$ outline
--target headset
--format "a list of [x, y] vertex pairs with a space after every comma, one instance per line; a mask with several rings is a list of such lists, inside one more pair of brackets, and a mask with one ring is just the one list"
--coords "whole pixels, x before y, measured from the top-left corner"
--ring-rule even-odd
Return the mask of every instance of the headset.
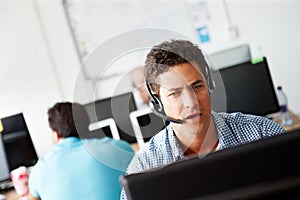
[[[153, 94], [149, 83], [146, 78], [146, 80], [145, 83], [147, 91], [150, 97], [150, 99], [149, 106], [154, 114], [165, 120], [175, 123], [179, 124], [183, 124], [183, 120], [182, 119], [178, 119], [172, 118], [167, 116], [165, 112], [162, 104], [159, 98], [156, 94]], [[205, 67], [203, 71], [208, 86], [209, 94], [211, 94], [215, 89], [216, 88], [214, 79], [213, 79], [211, 70], [210, 69], [208, 63], [207, 65], [207, 60], [205, 60]]]
[[149, 106], [154, 114], [163, 119], [171, 122], [179, 124], [183, 124], [183, 120], [179, 119], [175, 119], [167, 116], [165, 113], [163, 106], [157, 95], [153, 94], [150, 87], [149, 83], [146, 79], [146, 88], [148, 93], [150, 97], [150, 99]]

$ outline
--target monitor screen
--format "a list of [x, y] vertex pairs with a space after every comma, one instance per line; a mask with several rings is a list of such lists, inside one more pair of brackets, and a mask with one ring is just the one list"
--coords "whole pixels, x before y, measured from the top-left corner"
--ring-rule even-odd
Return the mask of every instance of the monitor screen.
[[[299, 199], [300, 195], [300, 164], [297, 156], [300, 151], [299, 145], [300, 137], [300, 129], [292, 132], [267, 138], [257, 141], [217, 151], [201, 158], [197, 157], [176, 162], [165, 166], [141, 173], [133, 174], [121, 177], [120, 181], [125, 190], [128, 200], [132, 200], [141, 199], [145, 200], [160, 199], [170, 199], [174, 200], [189, 199], [223, 199], [221, 200], [235, 199]], [[151, 192], [148, 191], [151, 187]]]
[[151, 137], [167, 126], [168, 122], [165, 123], [164, 120], [157, 116], [153, 113], [152, 112], [150, 108], [145, 108], [145, 109], [134, 111], [130, 113], [130, 118], [135, 134], [138, 143], [140, 148], [147, 142], [151, 139]]
[[0, 155], [6, 155], [4, 158], [1, 156], [1, 164], [4, 163], [4, 165], [1, 165], [0, 170], [1, 177], [0, 182], [8, 178], [9, 178], [9, 172], [19, 167], [20, 166], [24, 166], [28, 167], [32, 166], [37, 162], [38, 158], [34, 147], [24, 118], [22, 113], [0, 119], [2, 120], [3, 130], [1, 133], [0, 151]]
[[137, 109], [133, 96], [131, 92], [120, 95], [114, 96], [110, 98], [103, 99], [84, 105], [87, 110], [91, 123], [100, 121], [109, 118], [113, 118], [117, 126], [120, 137], [120, 139], [125, 140], [130, 143], [137, 143], [134, 133], [129, 117], [129, 113]]
[[0, 170], [0, 182], [4, 180], [8, 180], [9, 178], [9, 174], [10, 170], [8, 165], [5, 152], [4, 145], [2, 137], [1, 136], [0, 143], [0, 167], [1, 165]]
[[[212, 97], [213, 107], [215, 111], [238, 112], [244, 112], [242, 113], [264, 116], [278, 112], [280, 109], [278, 103], [276, 94], [270, 73], [268, 65], [266, 58], [264, 58], [263, 61], [252, 65], [251, 61], [235, 65], [230, 67], [224, 68], [219, 70], [219, 74], [221, 78], [217, 77], [218, 73], [214, 73], [214, 77], [216, 82], [217, 89], [212, 93]], [[223, 85], [225, 89], [226, 97], [221, 93]]]
[[222, 50], [209, 54], [209, 57], [212, 59], [216, 66], [218, 66], [219, 69], [222, 68], [249, 61], [251, 60], [251, 55], [250, 48], [249, 44], [242, 44], [237, 46], [236, 46]]
[[121, 139], [120, 138], [118, 130], [115, 122], [114, 119], [110, 118], [97, 122], [91, 123], [89, 126], [90, 136], [90, 137], [92, 136], [93, 138], [97, 137], [102, 138], [105, 134], [105, 136], [113, 138], [117, 140]]

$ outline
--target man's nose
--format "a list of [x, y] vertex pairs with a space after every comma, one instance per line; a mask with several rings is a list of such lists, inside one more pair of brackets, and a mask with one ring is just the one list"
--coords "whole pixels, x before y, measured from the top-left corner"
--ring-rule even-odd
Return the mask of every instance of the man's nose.
[[195, 93], [192, 88], [185, 88], [183, 92], [181, 97], [181, 101], [184, 107], [195, 107], [193, 106], [197, 105], [197, 98], [195, 94]]

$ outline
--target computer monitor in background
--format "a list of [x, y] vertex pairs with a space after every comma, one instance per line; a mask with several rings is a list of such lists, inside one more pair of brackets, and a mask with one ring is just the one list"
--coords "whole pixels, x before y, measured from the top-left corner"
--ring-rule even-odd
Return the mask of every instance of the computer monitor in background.
[[142, 148], [146, 142], [148, 142], [152, 136], [153, 136], [161, 130], [166, 127], [167, 124], [165, 124], [164, 120], [159, 117], [153, 113], [152, 112], [150, 108], [146, 108], [146, 109], [137, 110], [130, 113], [130, 118], [139, 147], [140, 148]]
[[219, 69], [235, 65], [237, 64], [246, 62], [251, 60], [251, 55], [250, 48], [249, 44], [242, 44], [240, 45], [234, 46], [229, 48], [212, 53], [209, 54], [209, 57], [218, 68]]
[[[213, 109], [216, 111], [236, 112], [240, 112], [257, 115], [264, 116], [278, 112], [280, 108], [278, 103], [276, 94], [266, 58], [265, 58], [260, 62], [253, 65], [250, 61], [239, 64], [229, 67], [218, 70], [219, 73], [214, 73], [214, 77], [216, 82], [217, 89], [212, 93], [212, 97]], [[222, 89], [223, 83], [225, 88], [226, 96], [225, 101], [221, 99], [224, 99], [224, 94], [222, 93]], [[221, 80], [220, 78], [216, 75], [221, 75]], [[225, 106], [226, 110], [223, 110]]]
[[1, 162], [0, 171], [0, 182], [4, 181], [9, 179], [9, 172], [19, 167], [20, 166], [24, 166], [29, 167], [34, 165], [38, 161], [38, 157], [32, 142], [26, 123], [22, 113], [7, 117], [1, 119], [3, 127], [3, 130], [0, 135], [0, 151], [1, 159], [0, 157]]
[[128, 200], [170, 199], [174, 200], [191, 199], [203, 199], [207, 200], [220, 199], [224, 200], [241, 199], [299, 199], [300, 195], [300, 162], [298, 162], [298, 156], [300, 153], [299, 143], [300, 139], [300, 129], [292, 132], [267, 138], [246, 144], [217, 151], [201, 158], [197, 157], [173, 163], [165, 166], [141, 173], [124, 176], [120, 178], [121, 185], [124, 187]]
[[120, 136], [115, 122], [114, 119], [110, 118], [107, 119], [92, 123], [89, 126], [89, 131], [90, 137], [97, 138], [102, 138], [105, 134], [105, 136], [113, 138], [117, 140], [120, 140]]
[[91, 123], [97, 122], [109, 118], [113, 118], [117, 126], [120, 137], [120, 139], [125, 140], [130, 143], [136, 143], [137, 141], [134, 135], [134, 131], [129, 118], [129, 113], [137, 109], [133, 96], [131, 92], [115, 96], [108, 98], [95, 101], [84, 105], [88, 113]]
[[1, 165], [0, 170], [0, 185], [1, 183], [1, 182], [9, 179], [11, 177], [9, 176], [10, 170], [7, 162], [4, 146], [4, 144], [1, 136], [0, 143], [0, 167]]

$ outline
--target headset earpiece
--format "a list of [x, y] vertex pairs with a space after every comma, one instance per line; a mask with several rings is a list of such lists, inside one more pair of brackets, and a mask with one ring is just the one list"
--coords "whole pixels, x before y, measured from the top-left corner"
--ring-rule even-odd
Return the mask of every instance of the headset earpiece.
[[167, 116], [164, 111], [163, 106], [158, 96], [157, 95], [152, 93], [149, 82], [146, 79], [146, 88], [148, 93], [150, 97], [150, 100], [149, 105], [154, 114], [155, 114], [165, 120], [175, 123], [179, 124], [183, 124], [183, 120], [179, 119], [175, 119]]
[[215, 64], [212, 59], [211, 59], [209, 55], [205, 54], [202, 50], [202, 54], [204, 59], [205, 64], [204, 65], [205, 70], [204, 74], [207, 84], [209, 92], [210, 95], [216, 88], [216, 86], [213, 75], [213, 71], [215, 68]]
[[207, 64], [205, 71], [206, 69], [206, 73], [205, 76], [206, 74], [206, 79], [209, 92], [211, 94], [216, 88], [213, 76], [211, 70]]
[[150, 97], [150, 100], [149, 105], [151, 109], [159, 113], [165, 114], [164, 113], [164, 111], [163, 106], [157, 94], [153, 94], [151, 90], [150, 85], [148, 81], [146, 81], [146, 88], [148, 93]]
[[163, 106], [157, 95], [153, 94], [153, 100], [152, 98], [151, 102], [153, 109], [155, 109], [157, 112], [164, 113], [163, 110]]

